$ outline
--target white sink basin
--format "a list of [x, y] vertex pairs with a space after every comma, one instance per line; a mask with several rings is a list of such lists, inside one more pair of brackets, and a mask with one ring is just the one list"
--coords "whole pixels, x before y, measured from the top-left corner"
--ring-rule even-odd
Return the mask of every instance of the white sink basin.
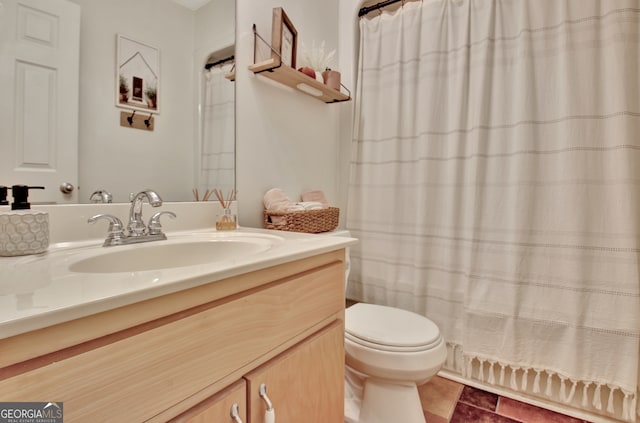
[[71, 263], [68, 267], [70, 271], [80, 273], [103, 273], [138, 272], [161, 269], [177, 268], [198, 265], [204, 265], [225, 260], [231, 260], [256, 254], [269, 249], [276, 243], [277, 237], [222, 237], [210, 239], [189, 239], [158, 241], [127, 246], [106, 247], [98, 253]]

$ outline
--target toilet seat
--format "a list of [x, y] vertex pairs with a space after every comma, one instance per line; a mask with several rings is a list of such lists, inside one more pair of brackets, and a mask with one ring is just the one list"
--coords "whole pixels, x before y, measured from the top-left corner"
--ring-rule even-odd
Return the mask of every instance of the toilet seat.
[[443, 342], [439, 329], [432, 321], [425, 317], [409, 311], [386, 306], [362, 303], [357, 303], [347, 309], [345, 315], [345, 338], [359, 345], [380, 351], [397, 352], [415, 352], [426, 351], [436, 347]]

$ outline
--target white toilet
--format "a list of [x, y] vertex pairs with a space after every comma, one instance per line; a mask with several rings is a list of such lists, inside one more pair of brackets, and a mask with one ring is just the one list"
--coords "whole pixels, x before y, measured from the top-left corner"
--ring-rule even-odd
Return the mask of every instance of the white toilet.
[[[439, 371], [446, 359], [447, 354], [446, 345], [437, 326], [426, 317], [406, 310], [380, 305], [357, 303], [348, 308], [345, 313], [345, 349], [346, 361], [345, 402], [345, 422], [350, 423], [388, 423], [392, 422], [413, 423], [426, 423], [418, 393], [417, 386], [426, 382]], [[349, 231], [335, 231], [331, 235], [340, 236], [350, 236]], [[349, 255], [347, 250], [346, 281], [349, 273]]]

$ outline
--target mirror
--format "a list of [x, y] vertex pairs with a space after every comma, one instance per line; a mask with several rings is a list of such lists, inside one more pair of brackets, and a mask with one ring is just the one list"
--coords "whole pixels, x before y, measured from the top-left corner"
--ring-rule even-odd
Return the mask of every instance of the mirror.
[[[228, 189], [235, 187], [234, 152], [235, 144], [234, 93], [235, 82], [217, 76], [227, 74], [231, 67], [235, 41], [235, 0], [70, 0], [81, 7], [80, 40], [80, 91], [78, 135], [78, 202], [87, 204], [93, 191], [105, 190], [111, 193], [113, 202], [128, 202], [130, 193], [147, 188], [155, 189], [165, 201], [193, 201], [196, 187], [201, 193], [210, 188]], [[146, 131], [121, 125], [121, 112], [133, 113], [128, 109], [116, 106], [116, 38], [119, 33], [159, 50], [160, 68], [158, 99], [160, 113], [153, 115], [154, 131]], [[205, 70], [205, 64], [223, 60]]]
[[[228, 61], [205, 70], [205, 64], [232, 57], [235, 40], [235, 0], [120, 0], [105, 2], [90, 0], [72, 0], [81, 6], [81, 23], [79, 169], [80, 202], [88, 202], [92, 191], [103, 189], [112, 193], [114, 202], [128, 201], [128, 193], [148, 187], [155, 189], [166, 201], [193, 201], [194, 188], [203, 193], [208, 188], [226, 189], [234, 186], [234, 114], [233, 96], [235, 83], [228, 80], [217, 80], [212, 84], [224, 89], [218, 98], [210, 82], [217, 74], [228, 70]], [[111, 95], [102, 101], [105, 113], [94, 113], [92, 90], [106, 81], [106, 90], [115, 89], [108, 81], [114, 77], [114, 56], [106, 53], [114, 49], [116, 34], [123, 34], [157, 48], [160, 53], [160, 92], [161, 112], [155, 116], [154, 132], [120, 127], [119, 116], [124, 109], [115, 108]]]

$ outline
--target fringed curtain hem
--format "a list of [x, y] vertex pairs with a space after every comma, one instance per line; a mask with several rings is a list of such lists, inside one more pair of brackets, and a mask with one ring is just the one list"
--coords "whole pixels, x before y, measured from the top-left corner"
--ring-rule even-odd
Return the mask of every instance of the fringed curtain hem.
[[[477, 380], [481, 382], [504, 387], [517, 392], [543, 397], [556, 402], [578, 407], [587, 410], [591, 408], [600, 412], [605, 412], [611, 415], [617, 415], [625, 421], [636, 422], [640, 412], [638, 401], [639, 391], [632, 391], [627, 388], [593, 380], [576, 380], [555, 370], [523, 366], [522, 363], [505, 363], [492, 358], [466, 353], [461, 345], [455, 343], [447, 342], [448, 353], [444, 368], [459, 374], [464, 378]], [[532, 375], [533, 379], [528, 378]]]

